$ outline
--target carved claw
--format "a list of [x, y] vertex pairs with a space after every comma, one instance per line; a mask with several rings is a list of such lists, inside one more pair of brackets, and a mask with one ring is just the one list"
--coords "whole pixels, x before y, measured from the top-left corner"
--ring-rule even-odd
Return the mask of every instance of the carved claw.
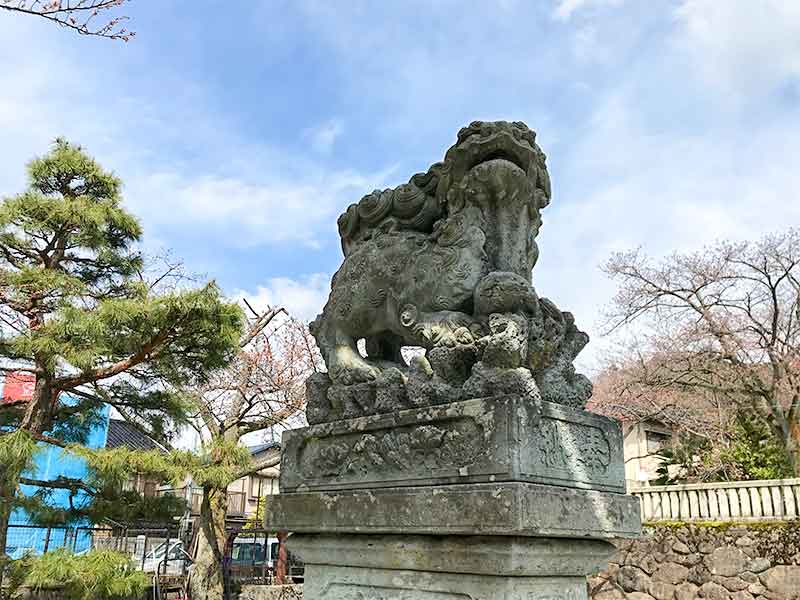
[[371, 381], [377, 378], [380, 374], [380, 370], [376, 367], [372, 366], [357, 353], [348, 347], [343, 346], [338, 348], [334, 351], [332, 363], [329, 368], [330, 376], [334, 382], [346, 385]]

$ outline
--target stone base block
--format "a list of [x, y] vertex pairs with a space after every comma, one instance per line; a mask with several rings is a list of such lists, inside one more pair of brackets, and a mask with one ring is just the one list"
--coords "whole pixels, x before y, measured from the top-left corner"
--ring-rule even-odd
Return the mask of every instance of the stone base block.
[[613, 493], [516, 482], [455, 485], [439, 487], [415, 487], [281, 494], [270, 499], [265, 516], [265, 527], [303, 533], [422, 534], [435, 535], [490, 535], [499, 536], [605, 538], [638, 536], [641, 529], [639, 501], [636, 497]]
[[319, 566], [307, 567], [303, 600], [588, 600], [586, 581], [584, 577], [551, 577], [547, 578], [468, 575], [445, 573], [430, 573], [415, 571], [392, 571], [377, 569]]
[[585, 575], [603, 567], [614, 548], [608, 543], [595, 540], [551, 540], [513, 537], [431, 536], [353, 536], [296, 535], [290, 537], [289, 548], [306, 561], [304, 600], [585, 600], [587, 596]]
[[282, 493], [289, 492], [377, 488], [407, 485], [439, 485], [505, 481], [517, 481], [625, 493], [621, 428], [618, 422], [599, 415], [546, 402], [532, 402], [530, 398], [511, 396], [468, 400], [442, 405], [326, 423], [285, 432], [282, 439], [283, 451], [280, 486]]

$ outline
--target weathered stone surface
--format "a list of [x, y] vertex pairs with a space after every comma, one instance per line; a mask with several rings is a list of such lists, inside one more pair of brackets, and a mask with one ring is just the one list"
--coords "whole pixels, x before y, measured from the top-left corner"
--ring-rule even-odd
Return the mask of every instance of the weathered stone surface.
[[616, 588], [605, 588], [591, 595], [592, 600], [626, 600], [628, 597], [624, 592]]
[[657, 600], [673, 600], [675, 589], [675, 585], [658, 581], [651, 582], [648, 592]]
[[692, 552], [688, 545], [682, 541], [678, 540], [672, 544], [672, 550], [679, 554], [683, 554], [688, 555]]
[[768, 558], [764, 557], [757, 557], [750, 562], [747, 567], [748, 571], [755, 573], [760, 573], [766, 570], [771, 566], [771, 562]]
[[619, 569], [615, 575], [616, 582], [625, 592], [646, 591], [649, 589], [651, 582], [650, 577], [637, 567], [631, 566], [624, 566]]
[[730, 596], [729, 592], [722, 586], [713, 582], [707, 582], [701, 586], [699, 591], [700, 597], [710, 600], [729, 600]]
[[737, 548], [733, 547], [721, 547], [713, 550], [708, 559], [708, 568], [712, 575], [731, 576], [737, 575], [740, 572], [746, 570], [749, 562], [748, 557]]
[[[597, 581], [611, 580], [617, 583], [625, 582], [629, 590], [643, 587], [641, 583], [637, 584], [635, 575], [642, 573], [651, 574], [650, 596], [667, 595], [667, 588], [655, 585], [677, 579], [682, 573], [669, 574], [672, 562], [688, 569], [682, 581], [675, 586], [674, 600], [685, 600], [704, 597], [699, 588], [706, 583], [705, 592], [723, 597], [722, 587], [729, 597], [744, 600], [786, 600], [796, 594], [800, 599], [799, 565], [796, 560], [794, 549], [800, 545], [800, 523], [789, 521], [760, 522], [749, 525], [684, 524], [679, 526], [672, 524], [646, 526], [644, 537], [637, 539], [613, 540], [619, 551], [608, 568], [596, 576]], [[690, 554], [681, 554], [675, 549], [681, 549], [683, 544], [694, 551]], [[747, 539], [744, 544], [737, 543], [741, 539]], [[658, 568], [651, 571], [654, 563]]]
[[[469, 347], [452, 369], [431, 369], [429, 386], [408, 374], [409, 401], [428, 406], [456, 394], [456, 398], [515, 393], [582, 408], [592, 391], [587, 378], [574, 372], [573, 361], [589, 338], [575, 327], [573, 316], [558, 309], [552, 302], [538, 297], [531, 284], [531, 272], [539, 255], [535, 239], [541, 224], [540, 212], [549, 202], [551, 190], [543, 153], [535, 141], [535, 134], [522, 123], [474, 122], [459, 132], [457, 143], [447, 151], [444, 161], [394, 189], [373, 192], [349, 207], [338, 221], [345, 260], [334, 277], [328, 302], [311, 327], [326, 363], [331, 383], [324, 398], [319, 384], [309, 398], [314, 423], [370, 414], [381, 404], [374, 396], [375, 388], [364, 384], [380, 378], [384, 370], [397, 369], [408, 373], [399, 351], [405, 346], [421, 346], [431, 354], [438, 348]], [[364, 339], [367, 357], [360, 354], [356, 342]], [[394, 394], [402, 402], [403, 393]]]
[[800, 597], [800, 566], [792, 565], [782, 565], [773, 567], [761, 574], [760, 579], [764, 586], [771, 592], [781, 595], [786, 598], [796, 598]]
[[289, 548], [307, 563], [319, 565], [360, 567], [379, 569], [486, 575], [557, 577], [583, 575], [597, 571], [606, 566], [614, 547], [607, 542], [596, 540], [550, 539], [509, 536], [493, 537], [477, 536], [351, 535], [295, 534], [289, 537]]
[[712, 575], [708, 569], [704, 565], [700, 564], [689, 569], [686, 579], [690, 582], [700, 586], [707, 582], [711, 581]]
[[676, 586], [674, 594], [675, 596], [675, 600], [695, 600], [698, 596], [698, 586], [688, 582], [684, 582]]
[[535, 403], [524, 397], [506, 396], [498, 398], [472, 400], [324, 424], [287, 431], [283, 437], [281, 488], [283, 492], [421, 485], [499, 481], [520, 481], [625, 492], [621, 432], [618, 422], [594, 414], [549, 403]]
[[747, 591], [754, 595], [761, 595], [767, 592], [767, 588], [760, 583], [753, 583], [748, 586]]
[[684, 566], [677, 563], [669, 562], [659, 567], [653, 574], [653, 580], [668, 583], [674, 585], [685, 581], [690, 570]]
[[305, 533], [388, 533], [418, 534], [551, 536], [558, 537], [632, 537], [638, 535], [640, 528], [638, 500], [634, 497], [612, 493], [515, 482], [454, 485], [439, 487], [417, 487], [281, 494], [273, 498], [267, 506], [265, 526], [270, 529], [282, 529]]
[[712, 581], [721, 585], [729, 591], [733, 592], [743, 590], [747, 588], [751, 582], [749, 582], [739, 576], [733, 576], [729, 577], [714, 575], [712, 577]]
[[759, 581], [758, 576], [754, 573], [750, 571], [745, 571], [738, 574], [738, 578], [748, 583], [754, 583]]
[[340, 567], [324, 565], [306, 565], [305, 600], [498, 600], [585, 600], [587, 596], [585, 579], [581, 577], [513, 577], [446, 573], [438, 573], [432, 576], [418, 571], [405, 571], [363, 568]]
[[[396, 189], [373, 192], [348, 208], [338, 221], [345, 259], [332, 281], [330, 297], [322, 313], [310, 326], [328, 368], [307, 381], [309, 427], [285, 434], [280, 493], [267, 504], [266, 527], [292, 531], [290, 546], [306, 560], [305, 600], [584, 600], [587, 596], [585, 576], [606, 564], [610, 546], [604, 539], [639, 535], [639, 500], [624, 494], [621, 431], [615, 422], [583, 412], [592, 384], [575, 370], [572, 362], [589, 340], [576, 326], [573, 317], [538, 295], [530, 283], [538, 252], [535, 239], [551, 194], [544, 156], [524, 123], [474, 123], [463, 129], [443, 160]], [[407, 365], [402, 355], [406, 345], [424, 348]], [[671, 582], [656, 586], [659, 599], [669, 596]]]

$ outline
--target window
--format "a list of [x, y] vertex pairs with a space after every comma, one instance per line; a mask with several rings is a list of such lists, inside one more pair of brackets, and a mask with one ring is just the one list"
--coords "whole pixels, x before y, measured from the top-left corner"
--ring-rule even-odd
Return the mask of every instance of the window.
[[258, 497], [265, 493], [267, 485], [263, 478], [255, 475], [250, 477], [250, 497]]
[[257, 476], [252, 476], [250, 479], [250, 491], [249, 496], [252, 498], [267, 496], [273, 493], [273, 487], [275, 480], [274, 478]]
[[671, 437], [670, 434], [652, 431], [646, 431], [646, 446], [648, 454], [655, 454], [668, 444]]

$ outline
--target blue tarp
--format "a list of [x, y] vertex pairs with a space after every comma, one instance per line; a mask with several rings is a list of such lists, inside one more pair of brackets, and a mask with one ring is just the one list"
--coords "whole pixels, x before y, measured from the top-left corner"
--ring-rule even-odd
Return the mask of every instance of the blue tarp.
[[[87, 465], [83, 459], [67, 454], [61, 448], [41, 443], [41, 451], [35, 456], [35, 468], [24, 474], [28, 477], [43, 480], [52, 480], [60, 476], [84, 480], [87, 474]], [[6, 553], [13, 558], [20, 558], [25, 552], [42, 553], [46, 545], [47, 528], [35, 527], [19, 527], [19, 525], [30, 525], [30, 518], [25, 511], [18, 509], [11, 514], [9, 532]], [[77, 551], [88, 549], [90, 541], [88, 532], [76, 531], [77, 539], [72, 532], [66, 536], [63, 530], [54, 530], [48, 543], [49, 550], [67, 543]], [[101, 448], [105, 446], [107, 435], [110, 409], [106, 405], [103, 409], [101, 423], [90, 431], [86, 445], [90, 448]], [[52, 490], [47, 503], [59, 507], [69, 507], [70, 490]], [[39, 488], [35, 486], [21, 485], [21, 490], [27, 495], [33, 495]], [[73, 500], [75, 505], [79, 506], [87, 500], [85, 494], [79, 492]], [[69, 399], [62, 398], [62, 402], [69, 403]]]

